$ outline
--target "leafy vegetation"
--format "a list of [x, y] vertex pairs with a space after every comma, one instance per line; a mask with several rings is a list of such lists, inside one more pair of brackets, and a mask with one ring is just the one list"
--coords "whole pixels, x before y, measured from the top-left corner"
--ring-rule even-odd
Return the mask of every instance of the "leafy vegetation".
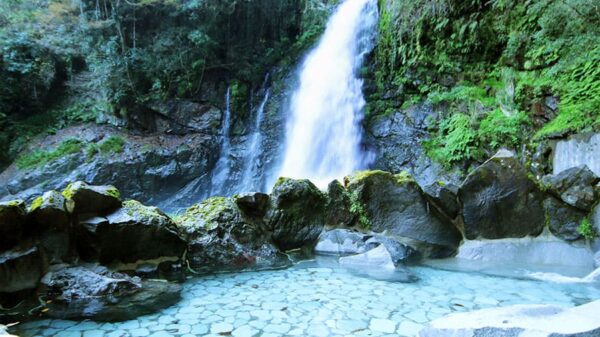
[[353, 192], [349, 192], [350, 204], [350, 212], [355, 216], [357, 220], [357, 224], [361, 229], [368, 230], [371, 228], [371, 223], [363, 204], [359, 197], [357, 193]]
[[[516, 148], [524, 142], [544, 139], [574, 132], [598, 130], [600, 119], [600, 10], [594, 0], [539, 0], [523, 2], [500, 0], [471, 0], [467, 1], [447, 0], [387, 1], [381, 0], [380, 41], [375, 52], [374, 84], [377, 89], [370, 96], [369, 113], [379, 115], [390, 114], [390, 108], [400, 108], [389, 100], [401, 102], [402, 109], [426, 99], [435, 104], [447, 106], [448, 114], [442, 117], [437, 127], [432, 128], [432, 139], [427, 145], [429, 155], [448, 165], [465, 160], [478, 160], [483, 153], [502, 146]], [[557, 107], [547, 108], [546, 99], [556, 97]]]
[[588, 218], [584, 218], [578, 228], [578, 232], [587, 240], [591, 240], [595, 239], [598, 235], [597, 231], [593, 224], [590, 222]]

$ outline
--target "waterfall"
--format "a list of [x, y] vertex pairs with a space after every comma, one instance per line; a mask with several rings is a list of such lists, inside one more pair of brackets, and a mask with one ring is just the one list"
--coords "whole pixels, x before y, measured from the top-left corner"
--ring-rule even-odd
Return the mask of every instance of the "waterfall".
[[264, 111], [270, 96], [270, 90], [267, 86], [268, 76], [263, 87], [264, 96], [256, 112], [254, 126], [254, 131], [250, 139], [250, 142], [248, 146], [248, 152], [242, 178], [241, 191], [264, 191], [259, 173], [260, 157], [262, 153], [262, 135], [261, 128], [264, 117]]
[[334, 179], [338, 179], [368, 165], [367, 155], [360, 150], [362, 113], [365, 105], [362, 89], [363, 81], [358, 77], [366, 54], [372, 50], [378, 17], [377, 0], [346, 0], [337, 9], [328, 22], [325, 33], [316, 47], [308, 54], [299, 71], [299, 83], [292, 96], [290, 104], [283, 163], [279, 175], [294, 178], [308, 178], [320, 186], [324, 186]]
[[230, 101], [231, 97], [231, 89], [229, 86], [226, 91], [225, 104], [225, 110], [220, 133], [221, 139], [221, 143], [220, 156], [213, 171], [211, 186], [211, 191], [210, 195], [224, 195], [225, 191], [224, 192], [225, 183], [229, 175], [230, 169], [230, 155], [231, 145], [229, 137], [231, 125], [231, 106]]

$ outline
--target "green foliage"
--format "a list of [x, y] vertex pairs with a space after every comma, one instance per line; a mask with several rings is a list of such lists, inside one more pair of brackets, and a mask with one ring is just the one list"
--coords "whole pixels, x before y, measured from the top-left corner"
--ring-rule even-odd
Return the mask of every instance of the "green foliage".
[[16, 164], [18, 168], [22, 169], [39, 167], [62, 157], [77, 153], [79, 153], [83, 148], [83, 142], [76, 139], [67, 139], [60, 143], [55, 149], [45, 150], [35, 150], [22, 156], [17, 159]]
[[350, 205], [350, 211], [356, 218], [358, 222], [357, 224], [361, 229], [368, 230], [370, 229], [372, 225], [362, 202], [359, 196], [356, 192], [349, 193]]
[[521, 141], [525, 130], [525, 126], [530, 122], [528, 117], [524, 112], [519, 112], [512, 116], [505, 115], [499, 108], [490, 113], [481, 121], [478, 132], [478, 135], [480, 143], [488, 145], [491, 149], [496, 149], [502, 146], [514, 148], [517, 148]]
[[590, 222], [588, 218], [584, 218], [579, 226], [577, 230], [579, 234], [580, 234], [587, 240], [591, 240], [595, 239], [598, 235], [597, 231], [593, 224]]
[[111, 136], [108, 138], [99, 145], [98, 149], [101, 154], [105, 154], [122, 153], [125, 144], [125, 140], [122, 137], [118, 136]]
[[424, 144], [427, 152], [431, 158], [448, 166], [453, 163], [465, 160], [475, 159], [479, 157], [479, 146], [477, 129], [475, 130], [470, 116], [460, 113], [456, 113], [441, 122], [437, 136]]

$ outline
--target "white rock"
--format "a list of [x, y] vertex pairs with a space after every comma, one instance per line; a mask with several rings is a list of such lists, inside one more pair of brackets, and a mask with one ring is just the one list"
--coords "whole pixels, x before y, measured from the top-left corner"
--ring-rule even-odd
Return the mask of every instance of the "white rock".
[[568, 308], [546, 305], [517, 305], [508, 307], [487, 309], [471, 312], [454, 314], [432, 321], [429, 326], [420, 331], [419, 337], [438, 337], [455, 336], [472, 337], [476, 329], [488, 328], [486, 336], [492, 337], [499, 336], [505, 336], [507, 329], [523, 329], [521, 336], [534, 336], [545, 337], [554, 334], [561, 334], [568, 335], [582, 333], [600, 329], [600, 320], [598, 319], [600, 311], [600, 300], [577, 307]]
[[342, 265], [351, 266], [366, 266], [382, 268], [389, 269], [395, 269], [393, 261], [390, 254], [387, 250], [384, 245], [380, 245], [375, 248], [364, 253], [340, 258], [338, 262]]

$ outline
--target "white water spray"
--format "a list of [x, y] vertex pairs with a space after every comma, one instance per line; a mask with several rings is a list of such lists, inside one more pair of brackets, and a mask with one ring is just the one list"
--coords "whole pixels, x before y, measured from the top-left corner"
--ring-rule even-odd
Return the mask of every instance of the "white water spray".
[[346, 0], [339, 7], [328, 22], [326, 30], [317, 47], [309, 53], [300, 70], [299, 84], [292, 96], [283, 164], [279, 175], [294, 178], [308, 178], [320, 186], [324, 186], [334, 179], [339, 179], [367, 165], [367, 156], [360, 150], [361, 134], [360, 123], [362, 119], [365, 102], [362, 92], [363, 81], [358, 77], [365, 55], [372, 49], [378, 15], [377, 0]]
[[256, 112], [256, 117], [254, 125], [254, 131], [251, 137], [248, 149], [248, 153], [242, 178], [241, 191], [262, 191], [261, 181], [259, 173], [259, 169], [260, 157], [262, 153], [262, 135], [261, 128], [264, 117], [265, 108], [270, 96], [270, 90], [265, 85], [263, 85], [264, 95], [262, 100]]
[[221, 141], [222, 143], [220, 151], [220, 156], [214, 168], [211, 184], [211, 191], [210, 195], [223, 195], [225, 182], [226, 182], [230, 171], [230, 155], [231, 145], [229, 136], [231, 125], [231, 106], [230, 102], [231, 96], [231, 91], [229, 86], [227, 89], [225, 100], [225, 109], [221, 131]]

